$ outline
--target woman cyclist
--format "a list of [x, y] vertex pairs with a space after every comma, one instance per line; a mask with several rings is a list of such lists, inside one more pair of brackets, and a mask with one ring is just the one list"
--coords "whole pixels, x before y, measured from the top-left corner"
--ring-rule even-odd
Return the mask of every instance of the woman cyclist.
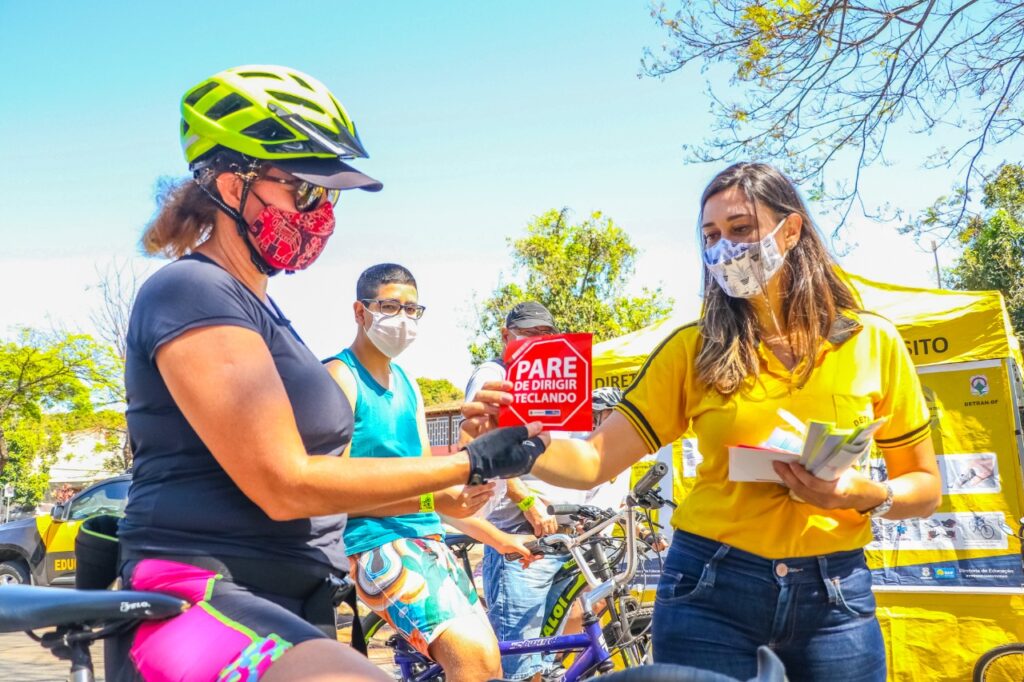
[[[342, 161], [367, 155], [346, 112], [324, 85], [302, 72], [275, 66], [249, 66], [224, 70], [187, 91], [182, 102], [181, 138], [193, 178], [171, 187], [143, 237], [145, 250], [177, 259], [152, 276], [138, 292], [127, 335], [127, 418], [135, 460], [133, 482], [121, 531], [121, 577], [128, 588], [172, 593], [194, 603], [186, 613], [169, 621], [149, 622], [110, 641], [107, 656], [107, 680], [385, 680], [390, 678], [333, 638], [332, 580], [345, 562], [341, 540], [346, 514], [475, 481], [525, 473], [542, 446], [537, 438], [523, 442], [537, 427], [497, 431], [498, 438], [450, 457], [375, 460], [339, 458], [352, 436], [352, 411], [342, 392], [266, 292], [270, 275], [307, 268], [320, 255], [335, 226], [333, 211], [341, 189], [379, 190], [382, 185]], [[435, 494], [437, 507], [458, 516], [473, 512], [475, 494], [456, 491]]]
[[[654, 452], [693, 428], [704, 458], [693, 489], [673, 516], [676, 529], [657, 592], [653, 629], [655, 661], [686, 664], [744, 679], [755, 675], [757, 646], [770, 645], [783, 661], [791, 680], [883, 681], [886, 677], [885, 653], [862, 547], [871, 540], [871, 517], [896, 519], [930, 515], [940, 500], [940, 484], [929, 432], [929, 414], [912, 362], [893, 324], [859, 309], [853, 291], [841, 280], [792, 182], [768, 164], [739, 163], [718, 174], [704, 191], [700, 207], [705, 286], [703, 311], [698, 322], [676, 329], [654, 350], [612, 414], [587, 441], [553, 441], [532, 473], [558, 485], [588, 487], [616, 475], [646, 453]], [[834, 481], [820, 480], [797, 464], [773, 464], [783, 484], [730, 482], [728, 446], [769, 442], [777, 429], [786, 429], [792, 415], [848, 428], [885, 418], [874, 438], [887, 464], [890, 480], [878, 483], [853, 468]], [[494, 383], [482, 401], [464, 408], [476, 432], [486, 428], [495, 403], [507, 399], [508, 385]]]

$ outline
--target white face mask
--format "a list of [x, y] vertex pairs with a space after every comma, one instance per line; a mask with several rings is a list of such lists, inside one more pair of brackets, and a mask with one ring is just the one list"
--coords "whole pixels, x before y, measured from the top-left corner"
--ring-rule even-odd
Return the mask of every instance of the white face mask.
[[367, 336], [377, 349], [386, 356], [393, 359], [403, 352], [416, 338], [418, 321], [409, 317], [402, 312], [390, 317], [385, 317], [382, 313], [365, 310], [372, 316], [373, 320], [370, 326], [366, 331]]
[[784, 261], [784, 254], [780, 252], [775, 236], [787, 218], [783, 218], [768, 235], [755, 242], [734, 242], [722, 237], [713, 245], [704, 250], [704, 261], [713, 277], [726, 294], [735, 298], [751, 298], [763, 292], [763, 287], [780, 271]]

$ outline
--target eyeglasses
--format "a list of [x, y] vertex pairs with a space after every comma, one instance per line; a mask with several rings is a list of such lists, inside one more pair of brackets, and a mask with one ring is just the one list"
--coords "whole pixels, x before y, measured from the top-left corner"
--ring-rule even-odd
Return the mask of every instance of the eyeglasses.
[[379, 312], [386, 317], [393, 317], [403, 311], [408, 318], [419, 320], [423, 315], [425, 310], [425, 306], [414, 303], [403, 303], [395, 299], [361, 299], [361, 303], [368, 308], [370, 304], [377, 303], [379, 308]]
[[325, 198], [333, 205], [337, 204], [340, 194], [339, 190], [330, 189], [296, 178], [285, 178], [269, 175], [264, 175], [258, 179], [274, 182], [292, 187], [296, 209], [300, 212], [309, 212], [316, 209]]

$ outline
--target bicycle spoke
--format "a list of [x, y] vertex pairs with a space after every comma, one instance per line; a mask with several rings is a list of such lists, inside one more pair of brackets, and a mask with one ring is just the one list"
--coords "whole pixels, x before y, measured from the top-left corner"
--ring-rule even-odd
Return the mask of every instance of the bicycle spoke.
[[1010, 648], [994, 657], [985, 664], [975, 679], [981, 682], [1021, 682], [1024, 678], [1024, 648]]

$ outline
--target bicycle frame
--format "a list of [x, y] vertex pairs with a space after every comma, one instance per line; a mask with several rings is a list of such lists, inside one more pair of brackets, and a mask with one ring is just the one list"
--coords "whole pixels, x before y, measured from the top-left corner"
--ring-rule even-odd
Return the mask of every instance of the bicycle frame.
[[[635, 573], [637, 565], [635, 504], [631, 498], [624, 509], [579, 536], [556, 534], [544, 538], [546, 544], [562, 544], [574, 558], [581, 575], [564, 591], [564, 595], [575, 589], [576, 594], [588, 583], [592, 588], [591, 592], [582, 597], [584, 612], [590, 616], [582, 634], [551, 636], [522, 640], [498, 642], [500, 655], [581, 651], [563, 677], [564, 682], [576, 682], [591, 669], [610, 661], [612, 655], [605, 641], [602, 628], [596, 617], [597, 604], [614, 593], [616, 589], [629, 582]], [[582, 545], [607, 528], [624, 520], [626, 528], [626, 568], [607, 581], [599, 582], [591, 570], [584, 555]], [[394, 661], [401, 673], [401, 679], [413, 682], [424, 682], [442, 674], [442, 668], [407, 645], [395, 648]], [[418, 674], [414, 670], [416, 666], [430, 664]]]
[[[587, 626], [584, 633], [504, 642], [499, 642], [499, 650], [502, 656], [512, 654], [553, 653], [583, 650], [575, 659], [572, 665], [564, 675], [565, 682], [576, 682], [591, 668], [609, 659], [611, 655], [605, 644], [600, 624], [595, 622]], [[440, 665], [433, 663], [419, 674], [414, 674], [414, 665], [423, 663], [427, 660], [417, 652], [396, 649], [394, 660], [401, 672], [402, 679], [414, 682], [425, 682], [443, 673]]]

